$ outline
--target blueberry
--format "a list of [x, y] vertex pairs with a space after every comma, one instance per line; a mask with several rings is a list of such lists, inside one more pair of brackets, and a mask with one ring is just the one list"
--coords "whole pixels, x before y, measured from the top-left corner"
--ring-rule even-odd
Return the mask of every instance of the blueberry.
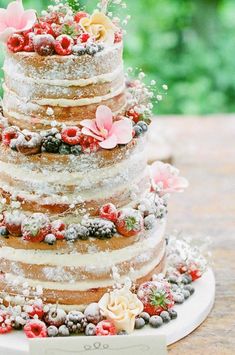
[[99, 51], [98, 46], [96, 44], [92, 44], [88, 46], [87, 45], [86, 52], [87, 54], [93, 56]]
[[90, 323], [86, 326], [85, 331], [85, 335], [88, 336], [94, 336], [96, 333], [96, 326], [94, 324]]
[[73, 241], [77, 239], [78, 239], [78, 234], [76, 228], [72, 227], [70, 227], [66, 230], [65, 235], [65, 239], [69, 241]]
[[71, 151], [71, 147], [68, 145], [63, 143], [59, 148], [59, 154], [64, 155], [69, 155]]
[[186, 285], [185, 284], [184, 289], [189, 291], [191, 296], [195, 291], [194, 287], [193, 286], [189, 284], [190, 285]]
[[190, 275], [185, 274], [185, 275], [182, 276], [182, 283], [186, 285], [186, 284], [190, 284], [192, 281], [192, 279]]
[[175, 284], [177, 284], [178, 277], [174, 275], [170, 275], [168, 279], [169, 282]]
[[76, 55], [80, 56], [85, 54], [86, 52], [86, 48], [82, 45], [77, 45], [73, 46], [72, 50], [74, 55]]
[[65, 326], [67, 325], [61, 325], [59, 328], [58, 333], [59, 331], [59, 335], [64, 336], [69, 336], [70, 334], [69, 329]]
[[173, 297], [174, 297], [174, 299], [175, 303], [182, 304], [184, 302], [184, 298], [183, 294], [179, 293], [175, 293]]
[[122, 330], [118, 332], [117, 335], [127, 335], [127, 332], [124, 330]]
[[162, 319], [164, 323], [168, 323], [171, 319], [171, 318], [168, 311], [162, 311], [160, 314], [160, 316]]
[[188, 290], [183, 289], [182, 292], [183, 295], [185, 299], [188, 299], [190, 296], [190, 291]]
[[135, 319], [135, 329], [140, 329], [144, 327], [145, 325], [146, 324], [144, 319], [140, 317], [139, 317]]
[[82, 152], [82, 147], [79, 145], [75, 145], [71, 147], [71, 154], [76, 155], [80, 155]]
[[47, 333], [49, 337], [53, 337], [57, 336], [59, 332], [57, 327], [52, 325], [47, 328]]
[[142, 312], [140, 315], [140, 317], [144, 319], [146, 325], [147, 324], [148, 324], [150, 319], [150, 315], [146, 312]]
[[169, 309], [168, 312], [170, 316], [171, 319], [176, 319], [178, 314], [177, 313], [174, 309]]
[[148, 126], [144, 121], [140, 121], [136, 124], [141, 127], [143, 132], [147, 132], [148, 128]]
[[160, 328], [158, 327], [162, 326], [163, 322], [163, 319], [159, 316], [152, 316], [149, 321], [149, 324], [154, 328]]
[[44, 242], [48, 243], [46, 244], [52, 245], [56, 242], [56, 238], [55, 235], [51, 234], [50, 234], [46, 235], [46, 236], [44, 240]]
[[0, 235], [6, 237], [10, 234], [9, 233], [6, 227], [2, 226], [0, 228]]
[[138, 125], [135, 125], [133, 128], [134, 132], [136, 137], [140, 136], [143, 132], [142, 128]]

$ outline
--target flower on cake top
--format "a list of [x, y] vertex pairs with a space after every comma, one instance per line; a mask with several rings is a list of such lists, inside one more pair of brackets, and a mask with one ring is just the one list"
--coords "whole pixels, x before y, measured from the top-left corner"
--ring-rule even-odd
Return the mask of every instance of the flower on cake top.
[[5, 42], [13, 33], [26, 31], [31, 29], [36, 21], [36, 14], [34, 10], [24, 10], [23, 3], [22, 5], [22, 0], [17, 0], [12, 2], [8, 5], [7, 9], [0, 9], [0, 41]]
[[142, 302], [138, 299], [137, 295], [130, 291], [131, 284], [128, 280], [124, 287], [120, 289], [116, 289], [109, 293], [104, 294], [104, 295], [98, 303], [101, 311], [101, 313], [104, 317], [113, 322], [117, 330], [123, 330], [129, 333], [133, 332], [135, 323], [135, 319], [143, 310], [143, 306]]
[[81, 19], [79, 23], [85, 32], [89, 33], [97, 42], [103, 42], [109, 44], [114, 44], [115, 34], [118, 30], [118, 29], [113, 23], [104, 13], [99, 12], [95, 12], [89, 17], [84, 17]]
[[178, 192], [183, 192], [183, 190], [189, 186], [188, 181], [184, 177], [180, 177], [179, 174], [179, 170], [172, 166], [173, 165], [163, 163], [159, 161], [153, 163], [150, 168], [150, 176], [151, 180], [152, 188], [153, 191], [157, 191], [160, 196], [162, 196], [169, 193]]
[[115, 148], [119, 144], [128, 144], [132, 139], [132, 133], [133, 129], [131, 120], [127, 118], [121, 118], [117, 121], [113, 121], [113, 114], [110, 108], [101, 104], [97, 109], [96, 114], [96, 118], [93, 120], [88, 119], [81, 121], [81, 125], [83, 126], [82, 130], [82, 134], [96, 138], [99, 142], [100, 146], [105, 149], [111, 149]]

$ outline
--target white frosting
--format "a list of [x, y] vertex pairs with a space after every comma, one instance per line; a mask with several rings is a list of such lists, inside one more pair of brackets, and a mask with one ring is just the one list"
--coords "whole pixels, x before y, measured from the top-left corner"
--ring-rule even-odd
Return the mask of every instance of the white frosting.
[[91, 77], [92, 78], [74, 80], [50, 79], [52, 80], [42, 79], [38, 79], [24, 76], [14, 71], [13, 72], [8, 69], [7, 65], [6, 64], [3, 68], [4, 72], [11, 78], [14, 80], [19, 80], [22, 82], [33, 84], [40, 84], [52, 86], [56, 86], [69, 87], [73, 86], [84, 87], [90, 85], [98, 84], [103, 83], [107, 83], [111, 82], [116, 79], [119, 75], [122, 75], [123, 71], [123, 64], [121, 64], [116, 70], [111, 73], [106, 73]]
[[42, 265], [74, 267], [81, 267], [85, 268], [90, 265], [96, 273], [100, 268], [106, 266], [106, 269], [112, 268], [116, 264], [118, 264], [136, 257], [139, 257], [142, 262], [148, 258], [148, 252], [157, 247], [157, 246], [162, 240], [164, 236], [165, 226], [166, 222], [163, 220], [157, 223], [156, 229], [150, 231], [147, 237], [141, 239], [132, 245], [118, 250], [98, 252], [83, 254], [75, 252], [63, 254], [63, 251], [53, 250], [25, 250], [8, 247], [3, 246], [0, 250], [0, 258], [8, 259], [13, 262], [20, 262], [28, 264]]

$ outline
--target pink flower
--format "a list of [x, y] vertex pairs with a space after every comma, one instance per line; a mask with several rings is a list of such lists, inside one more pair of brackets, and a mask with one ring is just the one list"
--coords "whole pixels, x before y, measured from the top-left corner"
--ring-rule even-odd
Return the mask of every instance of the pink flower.
[[85, 135], [92, 136], [98, 140], [101, 147], [105, 149], [111, 149], [117, 146], [117, 144], [125, 144], [129, 143], [132, 139], [132, 133], [133, 129], [131, 120], [124, 118], [113, 122], [113, 116], [112, 112], [109, 107], [102, 105], [97, 108], [96, 115], [96, 119], [92, 120], [87, 119], [82, 121], [81, 124], [83, 127], [81, 132]]
[[174, 167], [172, 165], [163, 163], [159, 161], [152, 164], [150, 168], [150, 174], [152, 186], [152, 190], [154, 190], [158, 192], [160, 196], [162, 196], [168, 193], [179, 192], [183, 192], [183, 190], [189, 186], [188, 181], [184, 178], [179, 176], [179, 170], [178, 170]]
[[17, 0], [12, 2], [8, 5], [7, 9], [0, 9], [0, 41], [5, 42], [13, 33], [26, 31], [32, 28], [36, 20], [36, 14], [34, 10], [27, 10], [25, 11], [21, 0]]

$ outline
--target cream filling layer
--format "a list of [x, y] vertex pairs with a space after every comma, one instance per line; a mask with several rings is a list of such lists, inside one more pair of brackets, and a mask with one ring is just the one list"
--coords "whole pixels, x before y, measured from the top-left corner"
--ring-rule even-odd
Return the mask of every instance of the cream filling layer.
[[112, 82], [114, 80], [120, 75], [123, 73], [123, 64], [121, 64], [116, 70], [111, 73], [107, 73], [95, 76], [92, 77], [87, 79], [69, 80], [63, 79], [65, 80], [53, 79], [49, 80], [45, 79], [32, 78], [24, 76], [19, 74], [14, 71], [13, 72], [8, 70], [6, 64], [3, 68], [4, 72], [11, 78], [19, 80], [23, 82], [40, 85], [41, 84], [46, 85], [53, 86], [72, 87], [70, 86], [86, 87], [84, 86], [99, 84]]
[[[62, 107], [75, 107], [86, 106], [99, 103], [113, 98], [119, 95], [125, 91], [125, 84], [123, 84], [118, 90], [112, 91], [108, 94], [107, 95], [99, 96], [91, 98], [84, 98], [75, 100], [71, 99], [48, 99], [32, 100], [32, 103], [34, 103], [41, 106]], [[11, 90], [10, 91], [4, 83], [3, 86], [4, 92], [11, 95], [16, 96]]]
[[117, 264], [127, 261], [145, 253], [154, 248], [160, 243], [164, 236], [166, 220], [158, 221], [155, 229], [149, 231], [149, 235], [141, 239], [133, 245], [117, 250], [93, 253], [89, 253], [83, 254], [79, 253], [75, 253], [58, 254], [58, 251], [27, 250], [17, 249], [9, 247], [0, 247], [0, 257], [14, 262], [20, 262], [33, 265], [45, 265], [65, 267], [74, 267], [78, 268], [81, 267], [85, 268], [90, 266], [99, 269], [101, 265], [110, 268]]
[[[106, 280], [85, 281], [77, 282], [50, 282], [30, 279], [24, 278], [20, 278], [17, 280], [15, 275], [9, 273], [5, 274], [6, 282], [12, 283], [17, 287], [17, 281], [19, 282], [19, 285], [26, 282], [30, 287], [35, 287], [40, 286], [44, 289], [54, 290], [75, 291], [85, 291], [94, 288], [106, 287], [110, 287], [114, 285], [115, 280], [111, 278]], [[157, 257], [152, 260], [139, 270], [131, 270], [125, 275], [120, 277], [118, 281], [123, 284], [128, 276], [132, 281], [134, 281], [143, 277], [151, 272], [161, 261], [165, 253], [165, 246], [158, 255]]]

